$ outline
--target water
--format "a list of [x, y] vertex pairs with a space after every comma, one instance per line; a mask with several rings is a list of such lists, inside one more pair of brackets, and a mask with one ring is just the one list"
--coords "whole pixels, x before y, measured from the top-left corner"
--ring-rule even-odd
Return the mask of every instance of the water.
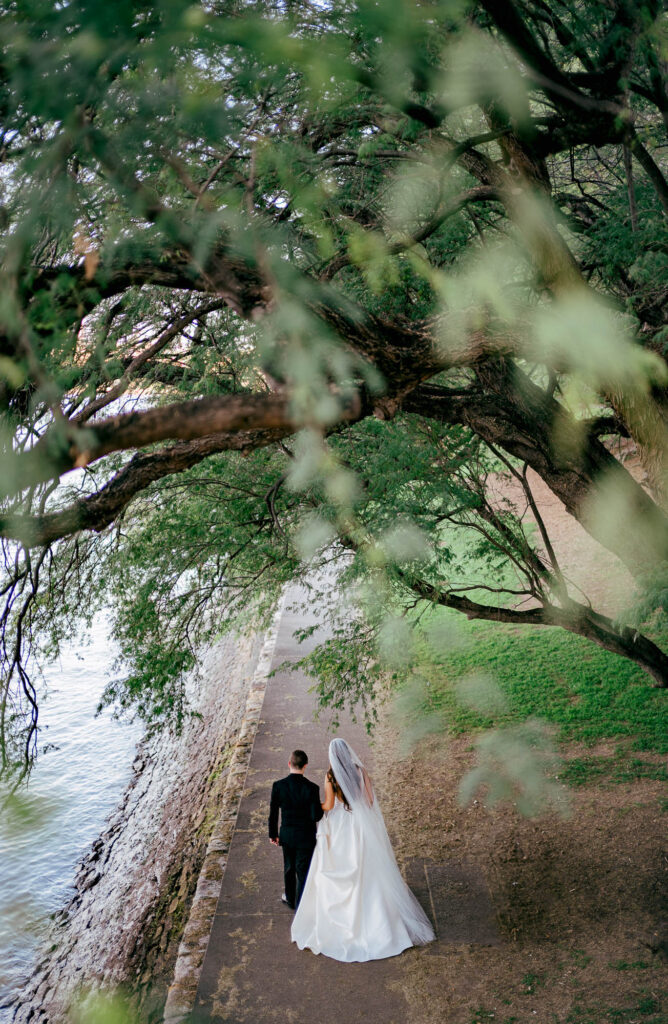
[[105, 820], [117, 804], [130, 775], [136, 742], [141, 736], [140, 726], [114, 721], [109, 710], [95, 719], [95, 711], [115, 653], [102, 615], [94, 622], [90, 646], [72, 646], [63, 653], [60, 662], [45, 673], [49, 696], [40, 707], [40, 749], [46, 744], [57, 745], [39, 757], [26, 790], [0, 821], [0, 1023], [7, 1019], [8, 1011], [1, 1008], [21, 987], [32, 967], [35, 953], [47, 933], [51, 916], [68, 899], [76, 865], [103, 828]]

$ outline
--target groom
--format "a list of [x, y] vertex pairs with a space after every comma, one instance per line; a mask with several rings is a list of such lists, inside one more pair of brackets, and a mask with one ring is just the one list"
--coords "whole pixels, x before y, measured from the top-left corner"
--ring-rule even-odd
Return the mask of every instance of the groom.
[[[294, 910], [299, 905], [316, 841], [316, 823], [323, 815], [318, 786], [305, 778], [304, 772], [309, 759], [303, 750], [294, 750], [290, 756], [288, 764], [290, 774], [272, 785], [269, 820], [269, 838], [273, 844], [282, 846], [284, 861], [284, 890], [283, 901]], [[281, 816], [280, 832], [278, 827], [279, 809]]]

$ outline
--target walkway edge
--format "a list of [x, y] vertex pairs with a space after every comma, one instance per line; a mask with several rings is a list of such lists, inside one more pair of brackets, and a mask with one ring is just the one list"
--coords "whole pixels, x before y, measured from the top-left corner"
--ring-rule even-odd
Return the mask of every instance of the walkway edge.
[[249, 766], [254, 742], [259, 723], [271, 665], [287, 595], [287, 587], [281, 596], [271, 624], [267, 632], [248, 694], [246, 706], [238, 738], [234, 748], [218, 820], [208, 845], [189, 915], [177, 954], [173, 980], [168, 992], [163, 1015], [163, 1024], [185, 1024], [193, 1010], [199, 981], [223, 880], [225, 869]]

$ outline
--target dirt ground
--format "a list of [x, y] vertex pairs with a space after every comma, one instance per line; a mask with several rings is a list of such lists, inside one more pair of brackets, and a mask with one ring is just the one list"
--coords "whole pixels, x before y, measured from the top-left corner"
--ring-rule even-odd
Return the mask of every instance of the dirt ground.
[[392, 731], [385, 725], [375, 739], [376, 784], [399, 862], [422, 856], [437, 863], [458, 862], [477, 864], [485, 876], [496, 911], [501, 943], [494, 947], [461, 946], [431, 956], [428, 950], [412, 950], [406, 957], [404, 987], [411, 1010], [409, 1024], [480, 1024], [489, 1020], [504, 1024], [666, 1024], [668, 1017], [668, 804], [665, 783], [644, 781], [633, 784], [583, 787], [573, 793], [570, 818], [550, 817], [526, 821], [511, 807], [487, 809], [481, 800], [464, 809], [457, 804], [458, 783], [474, 758], [467, 738], [424, 744], [420, 753], [400, 761]]
[[[441, 946], [436, 956], [427, 949], [406, 953], [402, 986], [411, 1008], [408, 1024], [484, 1024], [668, 1024], [668, 794], [664, 783], [644, 780], [632, 784], [588, 785], [572, 791], [570, 816], [524, 820], [511, 805], [488, 810], [483, 799], [463, 809], [457, 802], [458, 783], [474, 762], [470, 738], [425, 741], [411, 756], [402, 759], [398, 737], [387, 719], [375, 736], [376, 785], [400, 863], [422, 856], [438, 863], [458, 862], [478, 865], [487, 882], [495, 908], [501, 943], [496, 946]], [[599, 609], [613, 615], [620, 609], [615, 595], [630, 593], [630, 579], [606, 551], [597, 546], [536, 477], [531, 481], [558, 555], [570, 578], [585, 587]], [[582, 755], [583, 749], [575, 745], [561, 750], [564, 757]], [[585, 751], [594, 755], [612, 752], [603, 746]]]
[[[613, 618], [624, 610], [625, 605], [632, 602], [635, 588], [632, 576], [619, 560], [592, 538], [576, 519], [566, 512], [562, 503], [535, 472], [528, 470], [528, 481], [573, 598], [577, 600], [590, 601], [596, 610]], [[489, 483], [491, 493], [498, 503], [509, 501], [519, 513], [526, 507], [526, 500], [517, 481], [503, 477]], [[637, 455], [632, 449], [627, 451], [623, 460], [626, 468], [636, 479], [642, 481], [644, 472]], [[541, 548], [537, 533], [533, 541]], [[529, 522], [533, 519], [530, 512], [526, 514]]]

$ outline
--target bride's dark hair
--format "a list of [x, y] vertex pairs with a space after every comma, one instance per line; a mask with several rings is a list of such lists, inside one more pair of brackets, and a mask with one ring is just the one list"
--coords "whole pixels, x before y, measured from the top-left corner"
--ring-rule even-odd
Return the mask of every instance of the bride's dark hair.
[[351, 810], [350, 805], [336, 779], [331, 766], [327, 770], [327, 777], [333, 787], [335, 795], [342, 801], [346, 809], [349, 811]]

